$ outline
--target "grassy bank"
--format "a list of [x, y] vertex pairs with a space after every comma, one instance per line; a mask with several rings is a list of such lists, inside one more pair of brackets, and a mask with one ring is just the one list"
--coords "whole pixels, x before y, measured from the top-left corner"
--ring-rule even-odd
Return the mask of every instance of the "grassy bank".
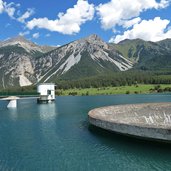
[[57, 90], [56, 93], [56, 94], [61, 95], [104, 95], [121, 94], [145, 94], [161, 92], [165, 92], [168, 90], [165, 88], [170, 88], [171, 90], [171, 85], [169, 84], [156, 85], [146, 84], [141, 84], [137, 85], [127, 86], [114, 87], [110, 87], [94, 88], [76, 89], [61, 90]]
[[[136, 84], [138, 85], [126, 86], [110, 87], [92, 88], [87, 88], [81, 89], [83, 88], [66, 89], [66, 90], [57, 88], [56, 93], [56, 95], [60, 95], [64, 96], [69, 95], [76, 95], [80, 96], [87, 95], [103, 95], [122, 94], [145, 94], [154, 93], [171, 92], [171, 84], [162, 84], [158, 85], [150, 84]], [[23, 96], [34, 96], [38, 95], [36, 91], [36, 89], [22, 89], [22, 91], [21, 91], [18, 89], [10, 89], [7, 91], [4, 90], [0, 91], [0, 96], [9, 96], [13, 95], [18, 96], [18, 95]]]

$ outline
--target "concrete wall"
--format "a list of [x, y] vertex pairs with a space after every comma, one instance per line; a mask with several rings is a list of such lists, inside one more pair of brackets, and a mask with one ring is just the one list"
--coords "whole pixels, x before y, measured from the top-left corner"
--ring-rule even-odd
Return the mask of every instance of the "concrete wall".
[[[171, 143], [171, 125], [169, 126], [161, 126], [161, 124], [158, 128], [156, 125], [149, 125], [137, 123], [122, 123], [122, 119], [118, 120], [115, 118], [115, 120], [112, 120], [110, 115], [110, 119], [104, 116], [102, 113], [108, 111], [111, 115], [112, 111], [109, 111], [110, 110], [106, 107], [107, 108], [101, 108], [90, 111], [88, 115], [89, 115], [89, 120], [90, 124], [108, 130], [119, 133], [124, 134], [141, 137], [144, 138], [148, 138], [152, 139], [170, 141]], [[104, 114], [107, 115], [107, 114], [108, 113]], [[111, 108], [110, 106], [109, 108]], [[121, 116], [120, 117], [121, 119]]]

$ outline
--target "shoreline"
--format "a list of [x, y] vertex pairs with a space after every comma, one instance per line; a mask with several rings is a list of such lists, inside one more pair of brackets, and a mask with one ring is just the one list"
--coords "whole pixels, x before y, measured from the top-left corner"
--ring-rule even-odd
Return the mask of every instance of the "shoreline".
[[[136, 94], [150, 94], [167, 93], [171, 92], [171, 85], [169, 84], [162, 84], [158, 85], [148, 84], [139, 84], [135, 85], [127, 86], [109, 87], [90, 88], [76, 88], [64, 90], [65, 89], [57, 89], [56, 92], [56, 96], [80, 96], [107, 95], [111, 95]], [[23, 97], [28, 97], [37, 96], [39, 95], [35, 92], [31, 91], [32, 92], [26, 91], [21, 91], [23, 92], [12, 90], [7, 90], [7, 92], [4, 91], [6, 90], [1, 90], [0, 93], [0, 98], [13, 95]]]

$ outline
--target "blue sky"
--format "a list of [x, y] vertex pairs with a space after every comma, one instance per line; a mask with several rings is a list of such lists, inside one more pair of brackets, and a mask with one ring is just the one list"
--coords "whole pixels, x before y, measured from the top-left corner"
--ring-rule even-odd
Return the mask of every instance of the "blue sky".
[[62, 45], [77, 39], [85, 37], [91, 34], [97, 34], [104, 40], [108, 42], [113, 42], [117, 43], [122, 40], [139, 38], [150, 41], [159, 41], [167, 38], [171, 38], [171, 0], [95, 0], [97, 1], [89, 0], [64, 0], [60, 1], [54, 0], [27, 0], [23, 1], [19, 0], [0, 0], [0, 40], [4, 40], [18, 35], [22, 35], [34, 42], [39, 44], [56, 45]]

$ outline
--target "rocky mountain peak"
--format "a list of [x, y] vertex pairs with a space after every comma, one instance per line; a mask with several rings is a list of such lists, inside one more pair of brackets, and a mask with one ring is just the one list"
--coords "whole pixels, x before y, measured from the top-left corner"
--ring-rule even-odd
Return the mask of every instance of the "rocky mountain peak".
[[74, 41], [70, 43], [63, 47], [65, 48], [63, 49], [68, 48], [66, 49], [70, 51], [74, 51], [78, 52], [77, 51], [81, 52], [82, 50], [85, 51], [85, 50], [92, 51], [94, 49], [104, 48], [106, 49], [108, 48], [108, 44], [101, 39], [100, 37], [95, 34], [93, 34], [89, 36], [78, 40]]
[[0, 42], [0, 47], [11, 46], [19, 46], [23, 48], [28, 52], [30, 53], [38, 51], [39, 52], [44, 53], [54, 49], [55, 48], [40, 46], [34, 43], [29, 40], [28, 40], [23, 36], [17, 36], [12, 38], [11, 38], [7, 40]]
[[101, 39], [98, 35], [94, 34], [91, 35], [84, 39], [84, 40], [90, 44], [92, 44], [90, 45], [96, 48], [103, 48], [108, 49], [108, 44]]
[[28, 40], [23, 36], [17, 36], [6, 40], [3, 42], [2, 43], [3, 46], [10, 45], [10, 44], [15, 45], [13, 44], [27, 43], [34, 44], [32, 42]]
[[102, 41], [102, 40], [98, 35], [94, 34], [91, 35], [86, 38], [88, 41]]
[[17, 35], [19, 36], [14, 37], [8, 40], [15, 41], [27, 41], [28, 43], [28, 40], [23, 36]]

